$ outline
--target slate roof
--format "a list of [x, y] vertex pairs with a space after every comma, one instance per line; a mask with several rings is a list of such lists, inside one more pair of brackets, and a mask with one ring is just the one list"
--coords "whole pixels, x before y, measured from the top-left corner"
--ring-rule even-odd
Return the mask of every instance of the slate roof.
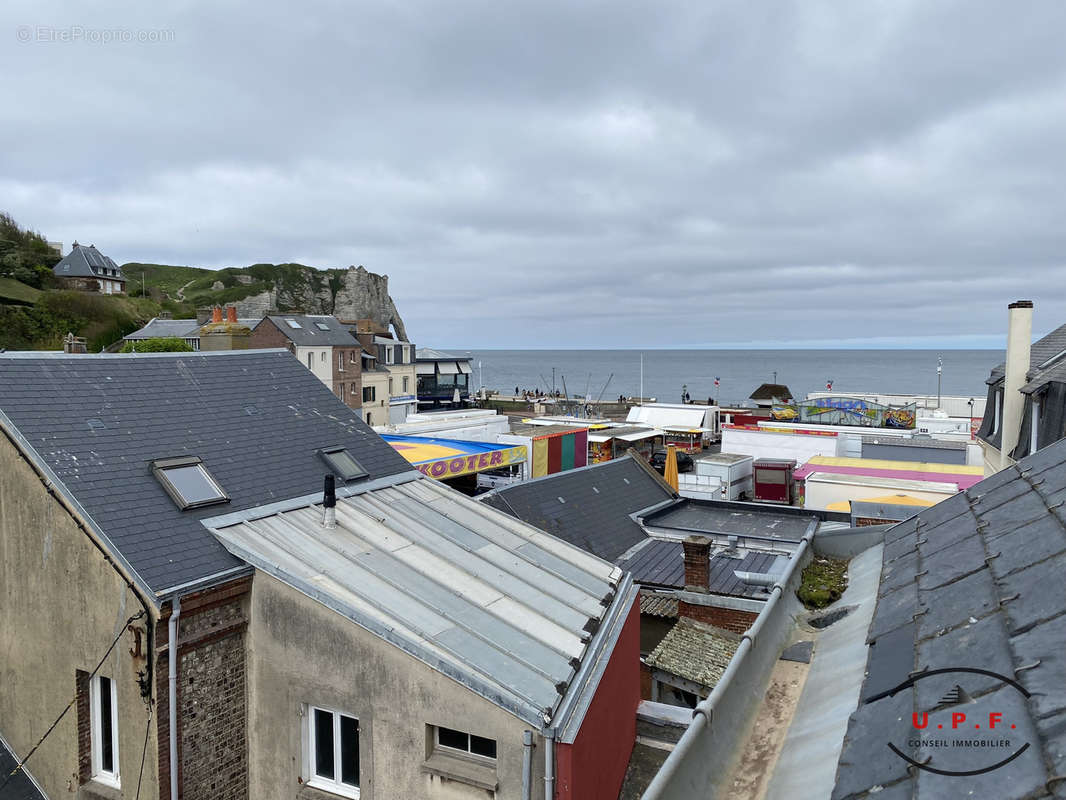
[[794, 398], [791, 392], [787, 385], [767, 383], [763, 383], [753, 391], [749, 398], [752, 400], [784, 400]]
[[[685, 586], [683, 549], [680, 542], [655, 539], [650, 539], [626, 558], [618, 561], [619, 566], [633, 574], [634, 581], [643, 586], [667, 587], [680, 589]], [[713, 594], [754, 598], [766, 598], [766, 593], [762, 588], [741, 582], [733, 573], [737, 571], [757, 573], [773, 572], [778, 555], [751, 551], [741, 558], [730, 556], [720, 552], [710, 556], [708, 579], [708, 591]]]
[[300, 508], [233, 524], [221, 523], [215, 532], [231, 552], [298, 589], [538, 727], [548, 718], [562, 726], [561, 703], [584, 664], [596, 661], [614, 644], [592, 634], [601, 629], [615, 638], [637, 593], [619, 568], [421, 475], [407, 482], [337, 500], [335, 529], [323, 532], [320, 507]]
[[[202, 325], [195, 319], [162, 319], [154, 318], [142, 328], [123, 337], [124, 340], [138, 340], [154, 338], [167, 338], [171, 337], [184, 339], [199, 338]], [[238, 318], [238, 324], [245, 326], [252, 330], [261, 322], [263, 318]]]
[[47, 800], [47, 796], [39, 789], [26, 769], [21, 770], [8, 780], [9, 775], [19, 762], [2, 737], [0, 737], [0, 785], [6, 784], [0, 792], [0, 800]]
[[[298, 346], [317, 347], [335, 346], [360, 347], [359, 341], [335, 317], [324, 315], [308, 315], [287, 314], [283, 315], [268, 315], [267, 317], [287, 338]], [[288, 324], [287, 320], [294, 320], [300, 327], [295, 329]], [[327, 326], [327, 330], [320, 329], [319, 325]]]
[[675, 598], [666, 597], [654, 594], [649, 594], [642, 591], [640, 595], [640, 613], [652, 616], [677, 619], [678, 614], [678, 600]]
[[[834, 798], [882, 797], [995, 797], [1000, 800], [1066, 796], [1066, 675], [1066, 442], [1060, 441], [886, 531], [877, 605], [868, 632], [867, 674], [857, 710], [852, 714], [838, 766]], [[1001, 756], [1020, 751], [1022, 742], [1032, 745], [1012, 762], [994, 771], [969, 777], [945, 776], [912, 768], [885, 747], [889, 738], [915, 760], [954, 770], [978, 769], [995, 761], [986, 749], [926, 750], [907, 746], [910, 713], [928, 712], [934, 722], [941, 698], [958, 682], [976, 702], [959, 709], [974, 721], [995, 710], [1016, 729], [967, 731], [973, 739], [1005, 738], [1013, 742]], [[1031, 695], [1027, 698], [1004, 682], [986, 676], [955, 673], [930, 677], [889, 695], [913, 670], [969, 666], [995, 671], [1017, 680]]]
[[[0, 353], [0, 422], [14, 427], [33, 451], [33, 459], [55, 473], [58, 488], [77, 502], [154, 593], [241, 566], [198, 521], [202, 518], [320, 492], [326, 468], [316, 451], [322, 447], [345, 446], [370, 473], [370, 480], [409, 471], [411, 466], [286, 350], [256, 350], [213, 353], [82, 355], [26, 353]], [[197, 455], [231, 498], [229, 503], [180, 511], [149, 471], [150, 460], [182, 455]]]
[[142, 328], [123, 337], [126, 340], [135, 340], [164, 337], [187, 338], [198, 337], [201, 326], [196, 319], [158, 319], [154, 318]]
[[741, 636], [682, 616], [646, 659], [648, 665], [712, 689], [721, 677], [739, 646]]
[[[1066, 324], [1063, 324], [1032, 344], [1030, 351], [1030, 366], [1028, 374], [1028, 381], [1039, 380], [1042, 372], [1046, 371], [1055, 364], [1062, 364], [1061, 360], [1052, 360], [1066, 350]], [[994, 367], [985, 383], [994, 384], [1005, 378], [1005, 362]]]
[[56, 275], [63, 277], [107, 277], [112, 280], [126, 281], [121, 269], [110, 257], [103, 254], [92, 245], [86, 246], [75, 243], [70, 253], [57, 263], [53, 270]]
[[670, 490], [628, 455], [621, 458], [504, 487], [478, 497], [482, 502], [518, 518], [608, 561], [614, 561], [629, 549], [646, 538], [646, 533], [629, 515], [673, 498]]

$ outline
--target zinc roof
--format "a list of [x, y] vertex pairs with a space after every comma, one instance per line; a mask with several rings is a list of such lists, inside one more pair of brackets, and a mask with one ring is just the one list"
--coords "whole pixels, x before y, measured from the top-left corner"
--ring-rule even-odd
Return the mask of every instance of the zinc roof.
[[578, 672], [600, 645], [593, 635], [622, 606], [634, 603], [636, 590], [620, 587], [624, 573], [612, 565], [429, 479], [419, 479], [337, 500], [335, 530], [321, 526], [321, 509], [312, 506], [228, 524], [226, 518], [206, 522], [231, 553], [299, 590], [538, 727], [554, 717]]

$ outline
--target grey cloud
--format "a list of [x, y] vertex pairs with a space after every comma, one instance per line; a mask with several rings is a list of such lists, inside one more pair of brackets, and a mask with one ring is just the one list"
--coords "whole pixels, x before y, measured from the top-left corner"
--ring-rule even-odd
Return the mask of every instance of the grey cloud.
[[[989, 2], [794, 2], [762, 6], [739, 2], [477, 2], [388, 4], [239, 2], [104, 3], [74, 12], [67, 4], [16, 0], [0, 8], [0, 69], [18, 78], [0, 86], [0, 207], [55, 239], [92, 241], [117, 259], [225, 267], [269, 260], [340, 266], [355, 263], [386, 274], [413, 336], [425, 344], [646, 346], [869, 341], [964, 346], [1001, 340], [1005, 302], [1022, 296], [1037, 300], [1037, 324], [1043, 331], [1061, 322], [1066, 293], [1062, 144], [1066, 128], [1065, 4], [1035, 0], [1024, 8]], [[18, 25], [170, 30], [174, 40], [157, 44], [16, 42]]]

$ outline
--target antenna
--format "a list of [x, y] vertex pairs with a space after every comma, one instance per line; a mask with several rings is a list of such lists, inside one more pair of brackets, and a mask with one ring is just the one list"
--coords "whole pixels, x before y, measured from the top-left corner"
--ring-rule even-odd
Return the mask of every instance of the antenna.
[[601, 401], [606, 390], [610, 382], [613, 377], [613, 371], [609, 376], [603, 387], [600, 392], [597, 398], [597, 405]]
[[638, 401], [639, 405], [643, 406], [644, 386], [644, 375], [643, 358], [643, 354], [641, 351], [640, 358], [640, 395]]

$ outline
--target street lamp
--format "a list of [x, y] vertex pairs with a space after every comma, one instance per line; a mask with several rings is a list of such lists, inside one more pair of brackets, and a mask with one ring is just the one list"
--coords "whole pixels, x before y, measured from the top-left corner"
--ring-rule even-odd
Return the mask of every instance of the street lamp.
[[938, 381], [938, 399], [937, 408], [940, 409], [941, 405], [941, 387], [942, 365], [942, 358], [938, 355], [937, 375]]

